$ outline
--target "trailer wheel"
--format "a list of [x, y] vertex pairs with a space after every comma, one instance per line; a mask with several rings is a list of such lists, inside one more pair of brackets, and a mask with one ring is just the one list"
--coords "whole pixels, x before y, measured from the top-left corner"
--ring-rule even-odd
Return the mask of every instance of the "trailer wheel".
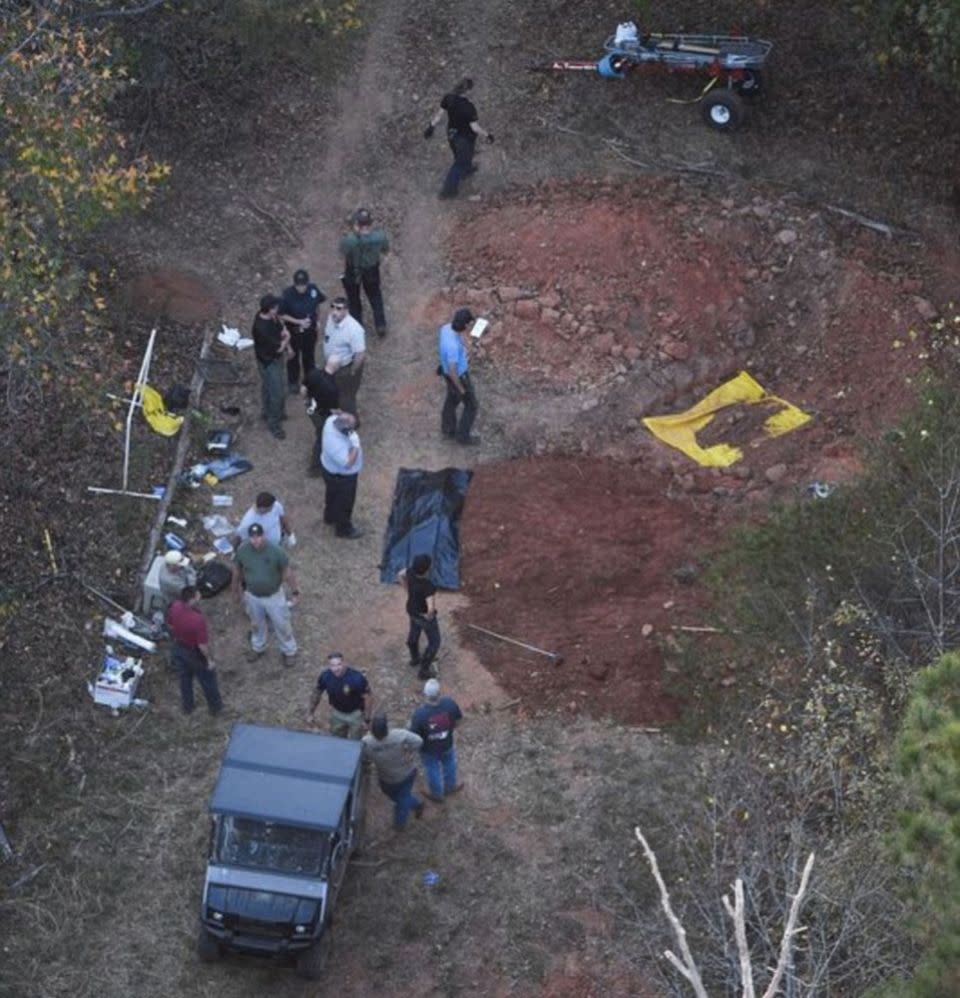
[[760, 97], [765, 93], [766, 85], [766, 79], [764, 74], [759, 70], [748, 69], [743, 71], [743, 75], [741, 79], [735, 83], [735, 88], [737, 93], [744, 98], [753, 99]]
[[309, 980], [316, 980], [322, 977], [328, 964], [332, 950], [332, 935], [328, 924], [319, 939], [311, 947], [300, 954], [296, 961], [296, 971], [299, 977]]
[[702, 99], [702, 112], [705, 122], [711, 127], [720, 131], [733, 131], [741, 124], [745, 116], [745, 108], [742, 100], [734, 91], [727, 89], [711, 91]]
[[199, 958], [202, 962], [211, 963], [221, 960], [223, 954], [221, 946], [217, 939], [213, 936], [201, 925], [199, 929], [197, 940], [197, 950]]

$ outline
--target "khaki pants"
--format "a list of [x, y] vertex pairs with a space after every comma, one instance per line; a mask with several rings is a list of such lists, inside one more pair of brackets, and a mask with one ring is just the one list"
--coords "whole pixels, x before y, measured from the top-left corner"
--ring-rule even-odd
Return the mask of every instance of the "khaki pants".
[[362, 711], [358, 709], [351, 713], [344, 713], [331, 707], [329, 726], [331, 734], [335, 736], [352, 740], [358, 740], [362, 737], [364, 724]]

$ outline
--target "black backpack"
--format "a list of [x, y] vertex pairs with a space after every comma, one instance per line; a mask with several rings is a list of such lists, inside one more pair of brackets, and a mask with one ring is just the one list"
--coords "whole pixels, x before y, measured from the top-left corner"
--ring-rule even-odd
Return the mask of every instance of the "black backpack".
[[214, 560], [202, 566], [198, 572], [197, 583], [198, 591], [203, 598], [208, 598], [216, 595], [229, 586], [232, 578], [232, 572], [229, 566], [220, 561]]

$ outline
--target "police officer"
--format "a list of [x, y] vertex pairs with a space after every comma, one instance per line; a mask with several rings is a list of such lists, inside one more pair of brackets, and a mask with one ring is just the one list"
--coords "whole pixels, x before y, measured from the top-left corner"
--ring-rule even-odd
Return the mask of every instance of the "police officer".
[[[439, 332], [439, 361], [438, 374], [442, 375], [446, 383], [446, 394], [441, 417], [442, 434], [466, 446], [479, 444], [480, 438], [470, 433], [478, 410], [478, 404], [472, 381], [468, 369], [469, 363], [465, 337], [474, 317], [469, 308], [461, 308], [456, 311], [451, 322], [442, 326]], [[462, 405], [462, 410], [458, 416], [457, 410]]]
[[313, 723], [315, 713], [322, 697], [326, 693], [330, 706], [329, 730], [335, 736], [358, 740], [362, 737], [364, 728], [371, 720], [372, 695], [367, 678], [358, 670], [349, 667], [341, 653], [335, 652], [328, 656], [328, 667], [321, 672], [311, 698], [307, 714], [307, 723]]
[[302, 372], [304, 379], [315, 366], [315, 353], [317, 338], [317, 310], [327, 297], [315, 284], [311, 283], [308, 272], [302, 268], [295, 272], [292, 285], [285, 289], [281, 298], [280, 317], [290, 333], [290, 348], [292, 352], [287, 362], [288, 391], [293, 395], [299, 392]]
[[447, 115], [447, 136], [454, 160], [447, 174], [439, 196], [446, 199], [456, 197], [461, 180], [477, 171], [473, 161], [477, 135], [484, 138], [490, 143], [494, 143], [494, 136], [479, 125], [477, 111], [472, 102], [464, 94], [473, 87], [472, 79], [466, 78], [456, 84], [452, 91], [442, 98], [439, 108], [424, 131], [424, 139], [431, 139], [437, 124]]

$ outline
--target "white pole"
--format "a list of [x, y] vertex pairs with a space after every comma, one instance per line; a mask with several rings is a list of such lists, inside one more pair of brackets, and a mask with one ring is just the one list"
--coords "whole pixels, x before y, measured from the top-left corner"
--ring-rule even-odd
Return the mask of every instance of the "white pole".
[[146, 383], [152, 358], [152, 352], [157, 331], [155, 326], [151, 332], [149, 340], [144, 355], [132, 398], [130, 404], [126, 421], [122, 484], [122, 493], [127, 494], [129, 464], [130, 444], [133, 415], [137, 406], [142, 404], [142, 386]]
[[121, 495], [149, 499], [158, 501], [162, 499], [163, 495], [150, 494], [125, 490], [118, 490], [98, 487], [88, 486], [88, 491], [101, 494]]

